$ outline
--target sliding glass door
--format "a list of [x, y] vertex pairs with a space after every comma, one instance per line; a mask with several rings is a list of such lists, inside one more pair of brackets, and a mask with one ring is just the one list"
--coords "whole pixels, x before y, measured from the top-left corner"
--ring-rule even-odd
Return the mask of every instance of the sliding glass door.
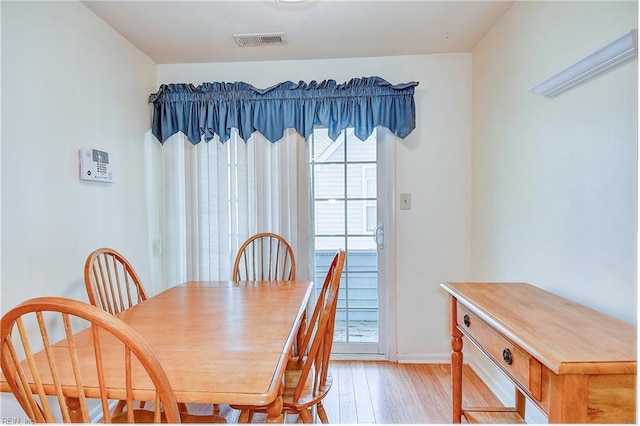
[[320, 286], [336, 248], [343, 248], [347, 253], [339, 297], [333, 351], [337, 353], [386, 355], [386, 317], [380, 307], [384, 306], [385, 284], [381, 279], [379, 258], [384, 236], [384, 225], [378, 216], [378, 154], [377, 131], [364, 142], [353, 136], [353, 129], [346, 129], [335, 142], [329, 138], [326, 129], [315, 129], [310, 142], [310, 173], [312, 181], [312, 208], [315, 269], [314, 273], [316, 285]]

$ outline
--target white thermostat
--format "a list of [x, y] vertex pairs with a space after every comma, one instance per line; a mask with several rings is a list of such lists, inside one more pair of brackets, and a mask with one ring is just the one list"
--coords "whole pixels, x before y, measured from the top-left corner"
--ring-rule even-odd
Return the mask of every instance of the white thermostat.
[[113, 156], [107, 152], [94, 149], [84, 148], [81, 149], [79, 154], [80, 166], [80, 179], [83, 180], [103, 182], [114, 182], [115, 180]]

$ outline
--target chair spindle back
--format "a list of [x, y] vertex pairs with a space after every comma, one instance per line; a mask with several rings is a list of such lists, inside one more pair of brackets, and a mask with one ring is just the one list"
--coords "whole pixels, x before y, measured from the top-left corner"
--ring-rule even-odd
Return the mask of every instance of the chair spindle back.
[[114, 315], [133, 306], [142, 301], [146, 300], [147, 296], [139, 278], [133, 267], [122, 254], [111, 248], [99, 248], [91, 253], [85, 262], [84, 275], [85, 284], [90, 303]]
[[256, 281], [260, 280], [273, 281], [287, 281], [296, 279], [296, 274], [295, 257], [292, 249], [290, 245], [284, 238], [277, 234], [271, 233], [259, 233], [249, 238], [240, 248], [236, 257], [234, 264], [232, 277], [234, 281]]
[[[176, 400], [167, 376], [151, 348], [141, 336], [127, 324], [99, 308], [80, 301], [56, 297], [42, 297], [26, 301], [6, 313], [1, 320], [0, 360], [3, 373], [14, 395], [29, 418], [34, 422], [70, 422], [79, 415], [83, 423], [91, 422], [87, 399], [99, 399], [104, 423], [118, 422], [135, 423], [133, 401], [140, 400], [140, 395], [136, 395], [135, 382], [152, 383], [155, 390], [155, 403], [153, 413], [149, 412], [148, 421], [159, 422], [180, 423], [180, 416]], [[114, 419], [110, 411], [109, 400], [126, 400], [126, 412]], [[104, 368], [105, 363], [118, 363], [122, 365], [122, 374], [105, 377]], [[77, 396], [78, 407], [68, 407], [65, 396]], [[68, 383], [74, 378], [75, 386], [71, 389], [65, 388], [63, 393], [62, 383]], [[78, 357], [79, 351], [91, 351], [91, 357]], [[123, 382], [125, 393], [113, 391]], [[80, 362], [90, 358], [91, 362]]]
[[344, 267], [346, 254], [344, 250], [338, 250], [329, 268], [322, 287], [317, 297], [313, 312], [309, 321], [309, 325], [302, 344], [299, 350], [298, 361], [304, 363], [293, 397], [294, 402], [299, 399], [307, 383], [310, 372], [314, 373], [313, 385], [315, 394], [317, 390], [324, 386], [327, 380], [329, 360], [333, 342], [334, 331], [340, 281]]

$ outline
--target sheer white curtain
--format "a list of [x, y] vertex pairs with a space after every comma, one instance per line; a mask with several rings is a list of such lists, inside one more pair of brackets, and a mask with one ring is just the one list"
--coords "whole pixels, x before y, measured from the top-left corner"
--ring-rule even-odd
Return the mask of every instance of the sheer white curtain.
[[308, 274], [308, 187], [307, 142], [293, 130], [286, 131], [282, 139], [272, 144], [257, 132], [245, 143], [234, 130], [229, 142], [222, 144], [217, 137], [207, 143], [191, 144], [181, 132], [166, 141], [162, 148], [161, 211], [163, 274], [163, 284], [166, 288], [191, 280], [231, 280], [232, 265], [239, 246], [250, 236], [259, 232], [273, 232], [285, 236], [295, 251], [299, 278], [306, 278]]

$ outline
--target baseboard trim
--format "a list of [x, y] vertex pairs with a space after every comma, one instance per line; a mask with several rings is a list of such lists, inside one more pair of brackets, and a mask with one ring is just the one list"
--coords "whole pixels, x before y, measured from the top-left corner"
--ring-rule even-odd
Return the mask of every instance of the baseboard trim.
[[332, 353], [330, 357], [331, 360], [340, 360], [347, 361], [351, 360], [356, 361], [388, 361], [388, 357], [384, 355], [374, 354], [369, 354], [363, 353], [365, 354], [351, 353], [340, 353], [336, 354]]
[[[406, 354], [397, 354], [397, 363], [428, 364], [450, 364], [450, 358], [449, 354]], [[366, 360], [375, 361], [388, 361], [389, 357], [384, 355], [374, 354], [340, 353], [331, 353], [331, 360], [347, 360], [368, 361]]]
[[429, 364], [450, 364], [450, 358], [448, 354], [413, 354], [405, 353], [403, 354], [397, 354], [397, 363], [406, 363]]

